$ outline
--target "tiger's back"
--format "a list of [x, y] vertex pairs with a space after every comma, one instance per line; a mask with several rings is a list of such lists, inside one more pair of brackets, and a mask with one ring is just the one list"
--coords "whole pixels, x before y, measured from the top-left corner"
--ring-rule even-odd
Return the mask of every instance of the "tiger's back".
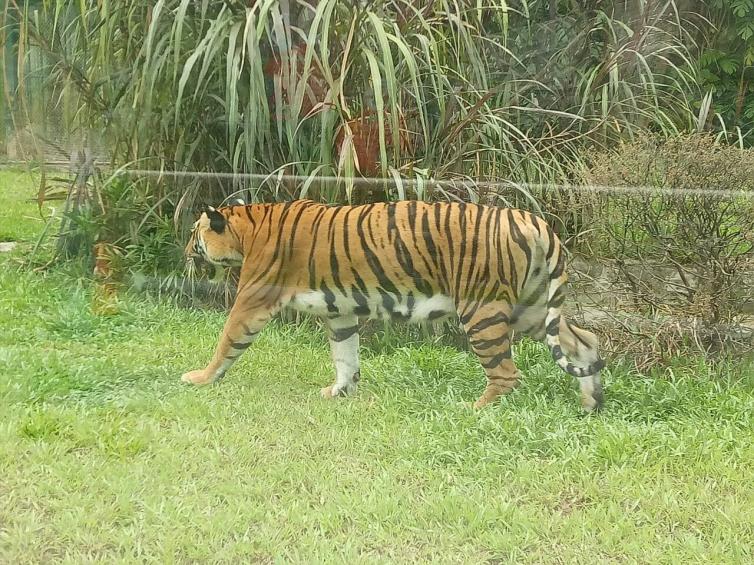
[[[476, 404], [480, 407], [516, 386], [517, 372], [510, 358], [510, 336], [512, 329], [546, 340], [556, 361], [565, 370], [582, 380], [582, 401], [586, 409], [596, 408], [600, 401], [598, 374], [602, 362], [596, 352], [596, 338], [590, 333], [564, 321], [560, 314], [566, 282], [564, 251], [556, 235], [542, 219], [524, 211], [460, 203], [427, 203], [414, 201], [331, 207], [304, 200], [289, 203], [233, 206], [204, 214], [205, 229], [197, 228], [186, 252], [225, 265], [231, 256], [243, 263], [237, 298], [225, 334], [241, 335], [241, 342], [228, 336], [230, 342], [246, 346], [270, 316], [283, 307], [291, 307], [323, 317], [328, 325], [336, 370], [336, 382], [322, 392], [330, 397], [353, 391], [358, 370], [358, 317], [391, 317], [409, 321], [436, 320], [457, 313], [488, 376], [488, 388]], [[197, 382], [221, 377], [240, 349], [231, 346], [225, 357], [187, 381]]]

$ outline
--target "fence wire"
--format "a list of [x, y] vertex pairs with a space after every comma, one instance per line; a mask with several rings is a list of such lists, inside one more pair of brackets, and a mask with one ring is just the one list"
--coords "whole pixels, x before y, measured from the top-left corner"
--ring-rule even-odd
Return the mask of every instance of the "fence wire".
[[[668, 352], [680, 353], [691, 344], [692, 348], [706, 355], [717, 349], [751, 350], [754, 345], [754, 258], [751, 250], [741, 253], [742, 260], [727, 266], [694, 264], [683, 266], [673, 263], [673, 257], [602, 256], [587, 246], [573, 252], [570, 270], [572, 282], [571, 312], [580, 322], [602, 334], [606, 351], [622, 354], [634, 347], [633, 355], [647, 367]], [[98, 163], [90, 154], [82, 154], [68, 162], [48, 162], [43, 165], [49, 169], [69, 172], [72, 189], [96, 175], [99, 186], [119, 178], [180, 179], [199, 181], [228, 180], [225, 203], [237, 196], [245, 196], [270, 185], [302, 186], [316, 182], [323, 186], [350, 185], [357, 189], [381, 188], [395, 193], [400, 186], [407, 191], [421, 189], [433, 199], [463, 199], [458, 193], [482, 195], [479, 199], [519, 194], [599, 194], [604, 202], [637, 202], [644, 206], [654, 197], [670, 198], [671, 202], [691, 196], [697, 200], [691, 207], [703, 202], [732, 201], [737, 210], [753, 200], [754, 191], [718, 189], [708, 186], [689, 188], [515, 182], [511, 180], [479, 181], [470, 178], [442, 179], [400, 177], [396, 170], [390, 178], [293, 175], [280, 170], [267, 174], [136, 168], [127, 166], [115, 168]], [[196, 305], [230, 306], [235, 297], [234, 278], [227, 273], [212, 281], [189, 280], [176, 273], [168, 275], [145, 276], [137, 274], [132, 282], [139, 289], [181, 296]], [[712, 324], [705, 316], [704, 302], [694, 297], [706, 293], [707, 301], [725, 301], [725, 314]], [[731, 266], [737, 270], [728, 277], [724, 271]], [[194, 185], [191, 189], [199, 197], [201, 188]], [[730, 287], [720, 292], [722, 284]]]

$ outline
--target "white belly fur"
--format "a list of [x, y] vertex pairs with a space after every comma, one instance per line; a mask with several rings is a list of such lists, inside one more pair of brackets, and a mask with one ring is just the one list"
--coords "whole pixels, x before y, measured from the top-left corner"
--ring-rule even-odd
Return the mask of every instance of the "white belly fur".
[[[408, 306], [405, 295], [401, 302], [394, 305], [392, 312], [387, 312], [384, 307], [380, 296], [376, 295], [367, 297], [367, 305], [369, 309], [369, 314], [360, 317], [369, 318], [388, 318], [395, 314], [413, 323], [420, 322], [427, 319], [431, 313], [435, 313], [434, 319], [438, 319], [437, 313], [442, 312], [447, 316], [456, 312], [453, 302], [449, 297], [442, 295], [435, 295], [429, 298], [423, 297], [416, 297], [412, 306], [410, 318], [408, 318]], [[328, 310], [324, 292], [311, 290], [297, 294], [288, 306], [302, 312], [306, 312], [320, 316], [325, 316], [335, 314]], [[334, 304], [340, 315], [352, 315], [354, 310], [358, 306], [353, 298], [336, 293]]]

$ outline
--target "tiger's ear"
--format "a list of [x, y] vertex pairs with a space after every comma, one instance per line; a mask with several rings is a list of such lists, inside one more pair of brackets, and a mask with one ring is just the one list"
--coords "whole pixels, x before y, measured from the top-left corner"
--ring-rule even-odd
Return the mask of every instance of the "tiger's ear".
[[226, 220], [222, 213], [221, 213], [211, 206], [207, 206], [206, 213], [210, 221], [210, 228], [214, 231], [219, 234], [223, 232], [226, 224]]
[[238, 197], [231, 201], [231, 205], [245, 206], [246, 205], [244, 200], [242, 198], [238, 198]]

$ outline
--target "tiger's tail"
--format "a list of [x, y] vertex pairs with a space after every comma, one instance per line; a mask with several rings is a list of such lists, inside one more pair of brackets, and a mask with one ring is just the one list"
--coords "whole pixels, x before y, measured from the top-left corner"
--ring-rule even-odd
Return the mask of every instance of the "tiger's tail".
[[[568, 278], [565, 269], [565, 250], [556, 234], [548, 229], [549, 234], [552, 239], [550, 248], [552, 251], [546, 259], [550, 278], [547, 290], [547, 311], [545, 320], [546, 338], [546, 343], [555, 362], [562, 370], [571, 375], [578, 378], [590, 377], [598, 374], [605, 364], [590, 344], [589, 346], [591, 359], [588, 363], [580, 362], [578, 367], [563, 349], [561, 342], [561, 309], [565, 298]], [[588, 333], [566, 323], [566, 329], [573, 334], [577, 330], [581, 333]], [[577, 334], [576, 339], [580, 339]]]

